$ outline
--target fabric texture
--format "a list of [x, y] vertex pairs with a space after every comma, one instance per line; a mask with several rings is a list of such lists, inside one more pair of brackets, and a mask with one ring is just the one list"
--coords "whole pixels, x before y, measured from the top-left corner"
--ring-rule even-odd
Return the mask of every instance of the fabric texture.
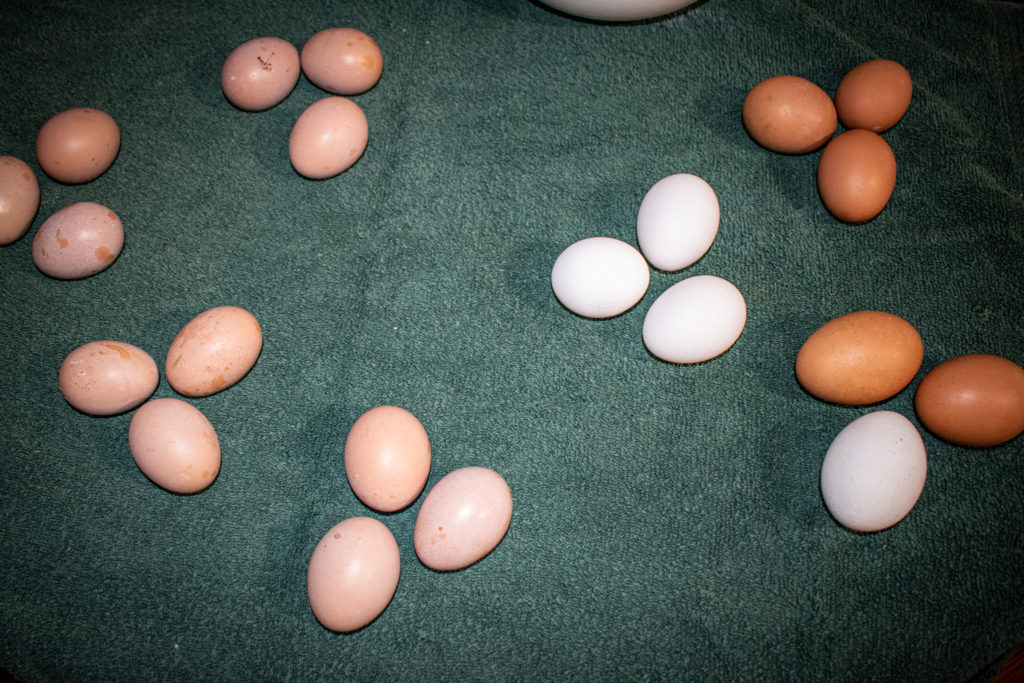
[[[42, 204], [27, 236], [0, 250], [0, 455], [0, 666], [22, 681], [267, 680], [694, 680], [965, 681], [985, 673], [1024, 638], [1024, 495], [1021, 438], [989, 450], [954, 447], [921, 428], [913, 410], [913, 389], [928, 370], [952, 356], [983, 351], [1024, 363], [1023, 7], [990, 1], [705, 0], [658, 20], [610, 24], [569, 17], [530, 0], [142, 3], [9, 2], [0, 25], [0, 152], [28, 161], [39, 177]], [[154, 486], [134, 465], [126, 439], [132, 413], [102, 418], [79, 414], [61, 396], [56, 377], [65, 355], [85, 342], [110, 338], [140, 346], [162, 366], [172, 338], [198, 312], [226, 303], [249, 309], [262, 324], [265, 347], [242, 382], [214, 396], [191, 400], [218, 430], [224, 464], [214, 485], [195, 496], [174, 495]], [[915, 82], [910, 110], [885, 136], [899, 163], [896, 188], [882, 215], [863, 225], [840, 224], [823, 207], [814, 182], [818, 153], [787, 157], [760, 148], [744, 131], [740, 115], [745, 92], [769, 75], [799, 74], [833, 94], [844, 73], [865, 60], [885, 57], [904, 64]], [[362, 505], [347, 484], [342, 459], [346, 431], [365, 410], [390, 403], [417, 415], [432, 441], [431, 486], [452, 469], [476, 464], [502, 473], [516, 501], [509, 533], [491, 554], [466, 570], [439, 574], [418, 563], [412, 533], [423, 494], [407, 510], [382, 516]], [[218, 79], [227, 53], [250, 38], [275, 35], [300, 47], [314, 32], [337, 25], [359, 28], [379, 42], [386, 64], [379, 84], [354, 98], [370, 121], [368, 149], [351, 169], [324, 182], [303, 179], [289, 166], [288, 135], [300, 112], [326, 94], [303, 77], [285, 102], [263, 113], [243, 113], [225, 101]], [[635, 245], [636, 211], [645, 192], [665, 175], [686, 172], [705, 178], [718, 194], [722, 215], [718, 237], [702, 260], [678, 273], [655, 272], [638, 306], [612, 320], [584, 320], [561, 307], [550, 289], [551, 266], [562, 249], [583, 237], [612, 236]], [[855, 534], [837, 525], [824, 508], [817, 480], [828, 444], [848, 422], [877, 408], [900, 412], [920, 428], [929, 457], [922, 498], [903, 522], [877, 534]], [[909, 388], [878, 406], [852, 408], [822, 403], [801, 390], [792, 370], [798, 348], [813, 331], [835, 316], [862, 309], [886, 310], [914, 324], [924, 340], [924, 364]], [[389, 608], [368, 627], [346, 636], [324, 630], [308, 608], [305, 569], [319, 537], [340, 520], [361, 514], [384, 521], [402, 550], [401, 580]], [[693, 366], [662, 363], [643, 348], [643, 316], [657, 295], [687, 276], [724, 276], [745, 294], [749, 318], [738, 342], [719, 358]], [[59, 281], [41, 274], [31, 260], [32, 235], [49, 215], [76, 200], [104, 203], [125, 223], [125, 249], [109, 269], [81, 281]], [[104, 109], [121, 126], [122, 148], [110, 171], [86, 185], [62, 185], [44, 176], [35, 159], [35, 135], [50, 115], [78, 105]], [[153, 397], [178, 396], [163, 378]]]

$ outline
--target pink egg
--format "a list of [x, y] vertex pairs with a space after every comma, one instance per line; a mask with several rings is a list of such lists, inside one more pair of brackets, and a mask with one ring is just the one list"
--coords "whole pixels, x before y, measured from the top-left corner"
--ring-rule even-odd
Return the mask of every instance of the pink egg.
[[379, 406], [368, 411], [358, 418], [350, 430], [345, 443], [344, 459], [347, 478], [356, 496], [368, 507], [381, 512], [393, 512], [404, 508], [413, 502], [423, 489], [429, 474], [431, 458], [428, 435], [419, 420], [410, 412], [395, 406]]
[[122, 222], [114, 212], [105, 206], [91, 202], [79, 202], [66, 207], [54, 213], [41, 225], [34, 238], [32, 248], [34, 263], [45, 274], [58, 279], [79, 279], [95, 274], [109, 267], [121, 252], [124, 242], [124, 232]]
[[59, 371], [59, 387], [66, 400], [76, 409], [92, 415], [112, 415], [122, 413], [138, 406], [154, 392], [159, 382], [159, 373], [155, 361], [148, 353], [130, 344], [116, 341], [95, 341], [79, 346], [66, 357]]
[[199, 409], [184, 401], [174, 398], [162, 398], [149, 401], [138, 408], [129, 425], [129, 447], [136, 464], [146, 477], [162, 488], [176, 493], [189, 494], [205, 489], [214, 481], [220, 469], [221, 455], [218, 437], [212, 425]]
[[21, 238], [27, 231], [38, 210], [40, 197], [38, 181], [34, 172], [24, 161], [12, 156], [0, 156], [0, 245], [9, 244]]
[[361, 108], [353, 101], [345, 97], [333, 96], [319, 100], [311, 105], [300, 115], [293, 128], [289, 142], [289, 154], [292, 165], [299, 174], [311, 179], [325, 179], [339, 174], [353, 165], [365, 150], [368, 140], [368, 122]]
[[421, 562], [427, 567], [440, 571], [458, 570], [470, 566], [490, 553], [504, 537], [510, 524], [513, 505], [511, 490], [501, 475], [489, 469], [480, 467], [467, 467], [452, 471], [435, 484], [420, 507], [414, 529], [414, 548]]
[[165, 372], [168, 382], [174, 390], [183, 395], [194, 397], [208, 396], [232, 386], [248, 373], [255, 364], [262, 348], [262, 330], [256, 318], [246, 310], [235, 306], [219, 306], [200, 313], [182, 328], [169, 347], [165, 362]]
[[350, 632], [362, 628], [377, 618], [388, 606], [397, 588], [400, 572], [400, 555], [398, 545], [389, 529], [380, 521], [367, 517], [354, 517], [345, 520], [331, 528], [321, 539], [312, 553], [307, 572], [307, 590], [310, 606], [317, 620], [327, 629], [339, 632]]
[[368, 34], [353, 28], [329, 28], [314, 34], [303, 46], [301, 57], [302, 70], [312, 83], [329, 92], [341, 95], [356, 95], [371, 89], [378, 81], [382, 73], [383, 59], [379, 46]]
[[63, 183], [76, 184], [88, 182], [103, 174], [113, 163], [120, 149], [120, 132], [116, 121], [106, 112], [93, 108], [81, 107], [62, 111], [45, 122], [37, 135], [36, 146], [37, 159], [42, 170], [53, 179]]
[[234, 49], [226, 59], [221, 71], [221, 86], [226, 97], [234, 106], [247, 111], [260, 111], [268, 109], [282, 102], [298, 82], [301, 70], [298, 50], [290, 42], [274, 37], [261, 37], [245, 42]]

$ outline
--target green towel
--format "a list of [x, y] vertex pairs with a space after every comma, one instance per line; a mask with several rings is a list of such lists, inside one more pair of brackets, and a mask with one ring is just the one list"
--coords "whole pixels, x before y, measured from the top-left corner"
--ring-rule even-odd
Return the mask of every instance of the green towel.
[[[913, 389], [928, 370], [951, 356], [984, 351], [1024, 363], [1024, 89], [1024, 7], [980, 0], [905, 3], [877, 0], [705, 0], [665, 18], [619, 25], [576, 19], [529, 0], [161, 3], [14, 1], [0, 19], [0, 153], [23, 158], [40, 176], [41, 206], [27, 236], [0, 251], [0, 666], [21, 681], [439, 680], [962, 681], [986, 675], [1024, 638], [1024, 504], [1021, 438], [990, 450], [956, 447], [926, 432], [913, 413]], [[222, 446], [223, 468], [211, 488], [193, 496], [173, 495], [153, 485], [134, 465], [126, 438], [132, 413], [99, 419], [75, 411], [58, 391], [57, 374], [65, 355], [84, 342], [110, 338], [140, 346], [159, 363], [180, 327], [204, 309], [227, 304], [245, 307], [263, 324], [264, 349], [249, 376], [220, 394], [190, 401], [215, 425]], [[914, 78], [914, 97], [904, 120], [885, 134], [899, 166], [895, 193], [880, 217], [862, 225], [840, 224], [823, 207], [814, 182], [818, 153], [794, 157], [767, 152], [748, 137], [739, 118], [745, 92], [769, 75], [802, 75], [832, 94], [846, 71], [873, 57], [899, 60]], [[461, 572], [437, 573], [418, 563], [412, 533], [423, 495], [407, 510], [382, 516], [361, 505], [347, 484], [342, 460], [346, 433], [362, 412], [387, 403], [417, 415], [432, 440], [430, 486], [459, 466], [486, 466], [504, 475], [516, 501], [509, 532], [492, 554]], [[269, 34], [301, 46], [316, 31], [337, 26], [358, 27], [379, 42], [386, 64], [379, 84], [354, 98], [370, 122], [368, 149], [351, 169], [325, 182], [303, 179], [289, 166], [288, 135], [300, 112], [326, 94], [303, 77], [285, 102], [264, 113], [244, 113], [227, 103], [218, 84], [223, 60], [237, 44]], [[573, 316], [552, 295], [549, 272], [561, 249], [582, 238], [608, 235], [636, 245], [635, 216], [644, 193], [662, 177], [685, 171], [710, 182], [723, 212], [718, 237], [703, 259], [679, 273], [653, 272], [645, 299], [624, 315], [601, 321]], [[822, 503], [817, 480], [829, 442], [852, 420], [876, 408], [898, 411], [920, 427], [929, 457], [928, 480], [917, 506], [896, 527], [857, 535], [835, 524]], [[793, 375], [796, 351], [828, 319], [859, 309], [882, 309], [911, 321], [924, 340], [924, 364], [910, 387], [877, 407], [826, 405], [802, 391]], [[305, 591], [305, 569], [318, 538], [338, 521], [362, 514], [382, 520], [400, 544], [401, 578], [393, 601], [375, 622], [353, 634], [332, 634], [315, 621]], [[642, 346], [643, 315], [660, 293], [687, 276], [724, 276], [745, 294], [749, 320], [734, 348], [694, 367], [660, 362]], [[79, 282], [48, 279], [31, 261], [32, 235], [50, 214], [77, 200], [104, 203], [125, 223], [125, 249], [109, 269]], [[67, 187], [45, 177], [34, 158], [35, 134], [50, 115], [78, 105], [104, 109], [121, 125], [122, 149], [111, 170], [89, 184]], [[178, 396], [163, 378], [153, 397]]]

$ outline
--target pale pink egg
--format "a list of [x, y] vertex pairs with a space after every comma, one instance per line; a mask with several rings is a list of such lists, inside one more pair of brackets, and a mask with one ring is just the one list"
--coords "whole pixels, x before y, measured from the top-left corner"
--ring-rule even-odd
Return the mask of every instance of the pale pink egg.
[[24, 161], [12, 156], [0, 156], [0, 245], [10, 244], [23, 236], [27, 231], [38, 210], [40, 197], [38, 181], [34, 172]]
[[379, 406], [368, 411], [358, 418], [350, 430], [345, 442], [344, 459], [347, 478], [356, 496], [368, 507], [381, 512], [394, 512], [404, 508], [413, 502], [423, 489], [429, 475], [431, 456], [428, 435], [419, 420], [407, 410], [394, 406]]
[[504, 537], [510, 525], [513, 503], [510, 488], [500, 474], [484, 467], [466, 467], [452, 471], [435, 484], [419, 509], [414, 530], [414, 546], [418, 557], [425, 566], [438, 571], [458, 570], [470, 566], [490, 553]]
[[364, 152], [368, 142], [368, 124], [365, 114], [355, 102], [345, 97], [333, 96], [319, 100], [308, 107], [300, 116], [293, 127], [289, 142], [289, 154], [292, 165], [299, 174], [311, 179], [325, 179], [339, 174], [353, 165]]
[[220, 469], [221, 455], [218, 437], [211, 423], [199, 409], [184, 401], [174, 398], [160, 398], [145, 403], [136, 411], [129, 425], [129, 448], [136, 463], [145, 476], [162, 488], [177, 493], [188, 494], [204, 490], [214, 481]]
[[368, 34], [353, 28], [330, 28], [321, 31], [310, 37], [302, 48], [301, 59], [302, 70], [310, 81], [319, 87], [332, 93], [342, 95], [353, 95], [362, 93], [372, 88], [378, 81], [382, 73], [383, 63], [382, 53], [377, 43]]
[[119, 151], [121, 141], [119, 128], [115, 120], [107, 113], [98, 109], [83, 107], [65, 110], [55, 115], [44, 123], [36, 138], [36, 151], [39, 164], [45, 173], [55, 180], [63, 183], [76, 184], [88, 182], [103, 174], [113, 163]]
[[124, 242], [124, 230], [120, 218], [109, 208], [93, 202], [78, 202], [55, 212], [41, 225], [34, 238], [32, 248], [34, 262], [41, 272], [58, 279], [79, 279], [95, 274], [109, 267], [121, 252]]
[[247, 111], [260, 111], [268, 109], [282, 102], [298, 82], [301, 70], [298, 50], [290, 42], [274, 37], [263, 37], [250, 40], [236, 47], [226, 59], [221, 71], [221, 86], [226, 97], [234, 106]]
[[250, 312], [235, 306], [219, 306], [200, 313], [182, 328], [169, 347], [165, 362], [165, 372], [168, 382], [174, 390], [183, 395], [194, 397], [208, 396], [232, 386], [248, 373], [255, 364], [262, 348], [262, 332], [260, 324]]
[[85, 413], [102, 416], [119, 414], [136, 407], [153, 394], [159, 382], [159, 373], [155, 361], [147, 352], [133, 345], [117, 341], [93, 341], [78, 347], [66, 357], [59, 370], [59, 387], [66, 400], [75, 408]]
[[397, 588], [400, 572], [400, 556], [398, 544], [389, 529], [378, 520], [367, 517], [354, 517], [345, 520], [331, 528], [321, 539], [312, 553], [307, 572], [307, 594], [312, 611], [319, 622], [327, 629], [338, 632], [350, 632], [362, 628], [377, 618], [388, 606]]

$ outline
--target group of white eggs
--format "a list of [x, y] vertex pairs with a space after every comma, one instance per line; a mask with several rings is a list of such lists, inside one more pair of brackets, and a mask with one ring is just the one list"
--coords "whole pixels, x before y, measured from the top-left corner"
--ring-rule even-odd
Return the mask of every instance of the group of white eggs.
[[[691, 266], [709, 250], [717, 234], [720, 221], [720, 206], [715, 192], [705, 180], [693, 174], [679, 173], [662, 178], [647, 191], [638, 210], [636, 231], [639, 250], [626, 242], [612, 237], [591, 237], [573, 243], [558, 256], [552, 268], [551, 281], [554, 293], [559, 302], [573, 313], [587, 318], [604, 319], [620, 315], [636, 306], [647, 292], [650, 282], [650, 267], [671, 273]], [[709, 360], [722, 354], [736, 342], [745, 326], [747, 313], [745, 299], [734, 283], [713, 275], [696, 275], [680, 281], [658, 296], [646, 313], [643, 328], [643, 343], [653, 355], [668, 362], [692, 364]]]

